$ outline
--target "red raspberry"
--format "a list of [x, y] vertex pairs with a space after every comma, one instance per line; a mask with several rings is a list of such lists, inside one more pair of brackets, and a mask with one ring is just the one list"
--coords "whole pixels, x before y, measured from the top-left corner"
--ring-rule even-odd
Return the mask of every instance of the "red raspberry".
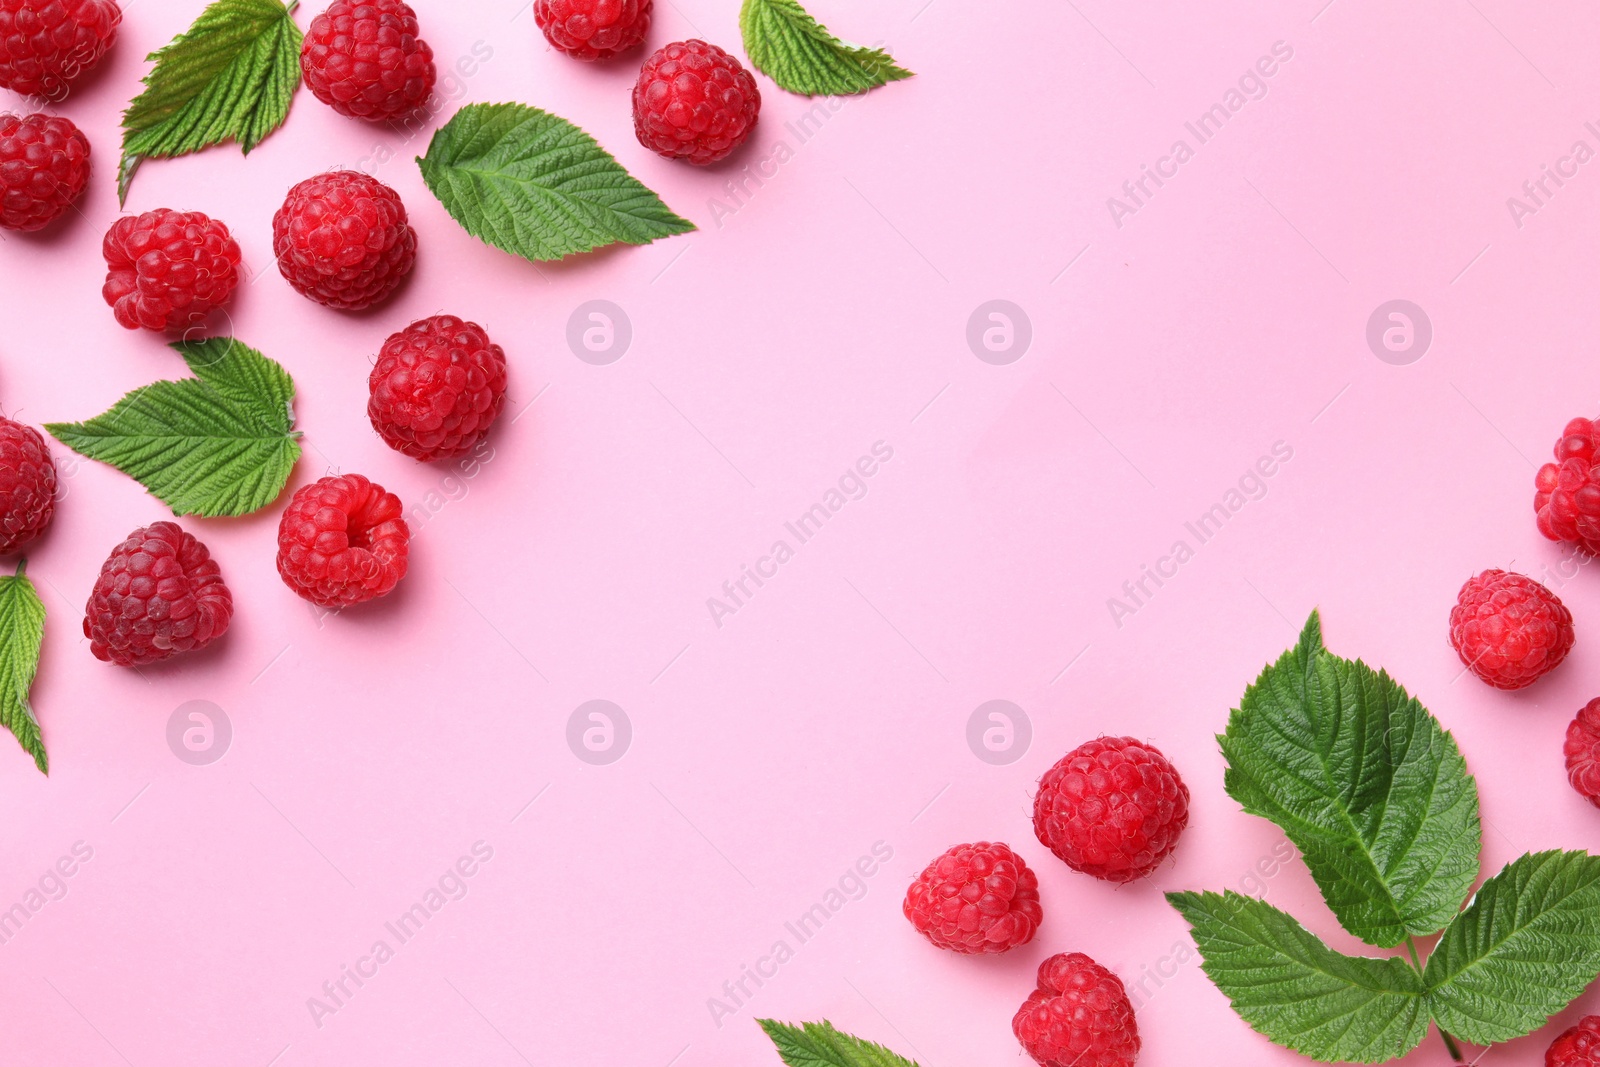
[[1547, 463], [1537, 472], [1535, 505], [1538, 529], [1549, 539], [1574, 544], [1591, 554], [1600, 553], [1600, 463], [1595, 456], [1600, 437], [1595, 423], [1589, 419], [1575, 418], [1568, 423], [1554, 449], [1555, 463]]
[[588, 61], [612, 56], [642, 43], [651, 23], [653, 0], [534, 0], [533, 9], [535, 19], [550, 44], [558, 50], [577, 59]]
[[0, 86], [24, 95], [39, 96], [58, 102], [67, 96], [72, 82], [98, 62], [114, 41], [122, 14], [116, 0], [0, 0]]
[[1557, 1037], [1545, 1052], [1544, 1067], [1600, 1067], [1600, 1016], [1590, 1015], [1581, 1019], [1578, 1024], [1570, 1028]]
[[226, 303], [237, 285], [241, 251], [224, 224], [201, 213], [159, 209], [139, 216], [120, 218], [107, 233], [102, 246], [109, 273], [102, 292], [107, 303], [113, 306], [118, 323], [129, 329], [184, 330], [202, 325], [211, 310]]
[[57, 472], [43, 436], [33, 428], [0, 416], [0, 554], [14, 553], [36, 539], [50, 523], [54, 510], [57, 485]]
[[391, 592], [406, 573], [410, 533], [397, 498], [361, 475], [328, 476], [295, 492], [279, 524], [277, 567], [282, 578], [298, 595], [320, 606], [339, 609], [375, 599]]
[[36, 113], [23, 117], [0, 113], [0, 228], [21, 231], [37, 231], [61, 216], [82, 193], [90, 176], [90, 144], [74, 123], [65, 118]]
[[159, 522], [136, 530], [112, 552], [102, 568], [87, 606], [83, 628], [95, 657], [124, 667], [156, 663], [178, 654], [202, 649], [227, 632], [233, 611], [232, 596], [204, 545], [173, 522]]
[[391, 448], [424, 462], [464, 455], [485, 437], [503, 407], [507, 382], [506, 361], [502, 347], [492, 343], [480, 325], [451, 316], [437, 316], [414, 323], [387, 339], [370, 374], [368, 414], [374, 428]]
[[274, 249], [281, 272], [295, 290], [326, 306], [343, 310], [362, 310], [386, 299], [409, 273], [415, 261], [416, 235], [397, 192], [377, 179], [355, 171], [334, 171], [305, 180], [293, 187], [274, 218]]
[[1574, 645], [1573, 617], [1559, 599], [1542, 584], [1519, 574], [1491, 568], [1466, 581], [1450, 614], [1450, 642], [1465, 664], [1479, 679], [1500, 690], [1514, 690], [1526, 687], [1559, 665]]
[[902, 911], [920, 933], [936, 946], [964, 954], [997, 954], [1030, 942], [1042, 918], [1037, 877], [1006, 844], [984, 842], [954, 846], [929, 865], [908, 889]]
[[666, 45], [646, 59], [633, 92], [633, 114], [636, 133], [641, 144], [668, 158], [680, 158], [698, 166], [721, 160], [746, 140], [758, 119], [761, 98], [754, 78], [737, 60], [717, 46], [693, 39]]
[[300, 62], [307, 85], [317, 98], [343, 115], [380, 122], [411, 115], [429, 98], [437, 75], [430, 46], [418, 36], [418, 23], [412, 8], [400, 0], [334, 0], [306, 31]]
[[1034, 805], [1034, 827], [1038, 839], [1071, 868], [1103, 880], [1124, 883], [1148, 876], [1172, 853], [1188, 820], [1189, 791], [1172, 764], [1154, 747], [1126, 737], [1105, 737], [1085, 743], [1064, 757], [1042, 776]]
[[1600, 698], [1596, 698], [1584, 706], [1569, 725], [1564, 744], [1564, 752], [1569, 780], [1575, 790], [1596, 806], [1600, 808]]
[[1133, 1067], [1141, 1045], [1134, 1012], [1120, 978], [1083, 953], [1057, 954], [1040, 964], [1037, 989], [1027, 998], [1013, 1019], [1013, 1032], [1029, 1055], [1044, 1067]]

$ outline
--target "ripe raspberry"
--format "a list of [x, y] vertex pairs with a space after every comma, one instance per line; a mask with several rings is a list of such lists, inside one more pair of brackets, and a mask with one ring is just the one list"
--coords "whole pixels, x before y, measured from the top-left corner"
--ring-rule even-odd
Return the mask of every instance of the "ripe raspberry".
[[1133, 1067], [1141, 1045], [1133, 1009], [1120, 978], [1084, 954], [1057, 954], [1040, 964], [1037, 989], [1027, 998], [1013, 1019], [1013, 1032], [1029, 1055], [1044, 1067]]
[[368, 414], [374, 428], [391, 448], [424, 462], [458, 456], [470, 450], [487, 435], [504, 404], [507, 379], [505, 354], [477, 324], [451, 316], [437, 316], [414, 323], [387, 339], [370, 374]]
[[410, 533], [397, 498], [361, 475], [328, 476], [295, 492], [279, 524], [277, 567], [282, 578], [298, 595], [320, 606], [339, 609], [375, 599], [391, 592], [406, 573]]
[[82, 193], [90, 176], [90, 144], [74, 123], [65, 118], [36, 113], [23, 117], [0, 113], [0, 228], [25, 232], [39, 230], [62, 215]]
[[14, 553], [36, 539], [50, 523], [54, 510], [58, 474], [43, 436], [33, 428], [0, 416], [0, 554]]
[[431, 47], [418, 36], [418, 23], [412, 8], [401, 0], [336, 0], [309, 25], [301, 53], [301, 68], [308, 86], [317, 98], [343, 115], [380, 122], [411, 115], [427, 100], [434, 88], [436, 73]]
[[1038, 839], [1071, 868], [1107, 881], [1127, 883], [1149, 875], [1172, 853], [1188, 820], [1189, 791], [1174, 767], [1158, 749], [1129, 738], [1104, 737], [1085, 743], [1064, 757], [1042, 776], [1034, 806], [1034, 827]]
[[651, 23], [653, 0], [534, 0], [533, 9], [535, 19], [550, 44], [558, 50], [577, 59], [588, 61], [609, 57], [638, 45], [644, 40]]
[[1545, 1052], [1544, 1067], [1600, 1067], [1600, 1016], [1590, 1015], [1581, 1019], [1578, 1024], [1570, 1028], [1557, 1037]]
[[112, 552], [102, 568], [87, 606], [83, 628], [96, 658], [123, 666], [135, 666], [159, 662], [180, 653], [201, 650], [227, 631], [233, 610], [232, 596], [204, 545], [173, 522], [159, 522], [136, 530]]
[[274, 249], [280, 271], [295, 290], [328, 307], [345, 310], [362, 310], [386, 299], [410, 272], [415, 260], [416, 236], [397, 192], [377, 179], [355, 171], [334, 171], [302, 181], [291, 189], [274, 219]]
[[122, 16], [116, 0], [0, 0], [0, 86], [18, 93], [60, 101], [67, 96], [72, 82], [98, 62], [113, 42]]
[[202, 325], [210, 311], [226, 303], [237, 285], [241, 251], [224, 224], [201, 213], [160, 209], [135, 217], [124, 217], [115, 222], [103, 241], [103, 252], [109, 272], [102, 292], [120, 324], [129, 329], [184, 330]]
[[981, 842], [954, 846], [929, 865], [908, 889], [902, 911], [920, 933], [936, 946], [964, 954], [997, 954], [1030, 942], [1042, 918], [1037, 877], [1006, 844]]
[[636, 134], [642, 145], [667, 158], [680, 158], [698, 166], [720, 161], [746, 140], [757, 122], [761, 98], [754, 77], [734, 58], [717, 46], [693, 39], [666, 45], [646, 59], [633, 92], [633, 111]]
[[1568, 423], [1554, 449], [1555, 462], [1543, 465], [1537, 473], [1535, 505], [1538, 529], [1549, 539], [1574, 544], [1592, 554], [1600, 553], [1600, 463], [1596, 456], [1600, 433], [1594, 421], [1576, 417]]
[[1575, 790], [1596, 806], [1600, 808], [1600, 698], [1596, 698], [1584, 706], [1569, 725], [1564, 744], [1564, 752], [1569, 780]]
[[1552, 592], [1536, 581], [1518, 574], [1492, 568], [1466, 581], [1450, 614], [1450, 642], [1465, 664], [1479, 679], [1500, 690], [1514, 690], [1526, 687], [1559, 665], [1575, 643], [1571, 613]]

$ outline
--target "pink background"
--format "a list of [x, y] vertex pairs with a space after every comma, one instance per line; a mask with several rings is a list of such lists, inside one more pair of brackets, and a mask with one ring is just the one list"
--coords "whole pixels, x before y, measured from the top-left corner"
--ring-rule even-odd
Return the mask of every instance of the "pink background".
[[[1564, 783], [1559, 746], [1567, 720], [1596, 690], [1600, 590], [1533, 527], [1532, 476], [1568, 417], [1594, 414], [1600, 163], [1590, 163], [1518, 227], [1505, 202], [1600, 120], [1600, 15], [1589, 6], [1484, 0], [981, 5], [964, 0], [810, 1], [841, 35], [885, 44], [919, 76], [839, 105], [805, 143], [784, 127], [812, 105], [761, 80], [765, 108], [754, 138], [729, 164], [702, 172], [649, 155], [632, 136], [627, 94], [641, 56], [590, 67], [549, 52], [519, 0], [422, 1], [422, 24], [443, 68], [488, 46], [477, 71], [443, 83], [442, 119], [464, 100], [533, 102], [578, 122], [701, 231], [536, 267], [477, 243], [445, 215], [411, 163], [428, 138], [344, 119], [302, 93], [286, 127], [245, 161], [232, 147], [143, 168], [127, 207], [202, 209], [232, 226], [258, 279], [235, 297], [232, 328], [293, 372], [307, 449], [295, 485], [333, 469], [366, 474], [402, 496], [418, 528], [410, 577], [385, 604], [320, 620], [274, 574], [276, 508], [246, 520], [184, 521], [219, 557], [239, 608], [226, 642], [208, 654], [135, 674], [95, 662], [80, 634], [83, 605], [105, 553], [132, 528], [170, 515], [129, 478], [56, 449], [66, 486], [55, 527], [29, 560], [50, 614], [36, 700], [55, 768], [47, 780], [8, 741], [0, 745], [0, 909], [19, 901], [79, 841], [94, 854], [0, 951], [7, 1064], [777, 1064], [753, 1018], [827, 1019], [935, 1067], [1023, 1062], [1008, 1025], [1046, 954], [1081, 949], [1143, 986], [1144, 1062], [1296, 1063], [1247, 1029], [1194, 964], [1168, 964], [1187, 935], [1162, 890], [1251, 887], [1349, 950], [1300, 863], [1268, 862], [1282, 836], [1225, 797], [1213, 738], [1247, 683], [1319, 605], [1331, 648], [1388, 667], [1453, 729], [1480, 781], [1486, 869], [1532, 848], [1600, 846], [1600, 816]], [[135, 0], [106, 67], [60, 108], [92, 138], [98, 172], [80, 218], [0, 245], [0, 401], [28, 423], [91, 417], [131, 388], [184, 370], [156, 336], [122, 331], [100, 299], [99, 238], [115, 217], [116, 120], [155, 49], [199, 13], [200, 0]], [[1032, 839], [1029, 794], [1038, 775], [1073, 745], [1105, 732], [1149, 738], [1170, 753], [1193, 789], [1193, 821], [1173, 864], [1120, 890], [1071, 873]], [[480, 320], [510, 354], [512, 395], [489, 461], [469, 480], [406, 460], [379, 443], [364, 417], [367, 367], [386, 334], [436, 311]], [[418, 271], [396, 301], [367, 315], [334, 314], [293, 294], [271, 264], [270, 219], [289, 185], [327, 167], [364, 163], [405, 197], [420, 235]], [[1047, 919], [1035, 944], [1002, 959], [959, 959], [921, 943], [898, 913], [908, 879], [951, 843], [1006, 839], [1039, 870]], [[1546, 573], [1576, 615], [1580, 645], [1556, 676], [1510, 697], [1464, 677], [1445, 639], [1446, 613], [1463, 578], [1490, 565]], [[720, 628], [706, 605], [879, 440], [894, 458]], [[1114, 623], [1107, 604], [1280, 441], [1294, 457], [1134, 614]], [[319, 1027], [307, 1006], [479, 841], [494, 851], [452, 900]], [[1435, 339], [1419, 362], [1390, 366], [1364, 340], [1373, 308], [1401, 297], [1426, 309]], [[1032, 347], [1005, 367], [978, 360], [965, 339], [969, 315], [989, 299], [1014, 301], [1032, 321]], [[192, 767], [168, 749], [168, 717], [191, 699], [224, 708], [235, 737], [219, 763]], [[634, 341], [609, 367], [580, 362], [565, 342], [568, 316], [594, 298], [624, 308]], [[592, 698], [625, 708], [634, 737], [619, 762], [588, 765], [565, 742], [568, 716]], [[972, 710], [1000, 698], [1026, 709], [1032, 746], [1010, 766], [979, 761], [965, 740]], [[651, 46], [694, 35], [738, 47], [735, 0], [658, 3]], [[1281, 41], [1293, 54], [1206, 145], [1184, 130]], [[878, 843], [893, 854], [805, 945], [785, 930]], [[1182, 137], [1195, 154], [1119, 228], [1106, 201]], [[719, 1026], [707, 1004], [783, 938], [795, 953]], [[1535, 1064], [1552, 1031], [1489, 1052], [1485, 1064]], [[737, 203], [721, 187], [775, 152], [787, 159]], [[1408, 1063], [1444, 1060], [1435, 1038]]]

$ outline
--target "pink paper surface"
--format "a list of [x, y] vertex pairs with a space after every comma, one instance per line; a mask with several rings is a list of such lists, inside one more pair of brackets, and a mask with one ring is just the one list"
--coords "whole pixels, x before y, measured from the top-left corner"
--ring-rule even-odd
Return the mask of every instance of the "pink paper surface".
[[[1146, 1063], [1305, 1063], [1249, 1031], [1201, 972], [1164, 890], [1232, 887], [1264, 896], [1353, 951], [1279, 832], [1226, 797], [1214, 737], [1251, 678], [1320, 606], [1330, 648], [1387, 667], [1455, 732], [1482, 789], [1486, 870], [1534, 848], [1600, 848], [1600, 816], [1563, 779], [1562, 731], [1596, 686], [1600, 585], [1534, 529], [1532, 475], [1569, 417], [1594, 414], [1600, 163], [1570, 160], [1576, 142], [1600, 151], [1600, 16], [1590, 6], [1482, 0], [983, 5], [957, 0], [808, 4], [843, 37], [886, 44], [918, 77], [853, 99], [807, 102], [760, 78], [764, 109], [753, 139], [728, 163], [702, 171], [655, 157], [634, 141], [627, 96], [643, 53], [588, 66], [549, 51], [520, 0], [421, 1], [419, 15], [442, 69], [440, 113], [418, 134], [346, 120], [302, 92], [286, 127], [245, 160], [233, 147], [142, 168], [127, 209], [200, 209], [231, 225], [254, 277], [230, 307], [232, 329], [293, 372], [306, 448], [294, 486], [333, 470], [366, 474], [403, 498], [415, 527], [411, 574], [385, 603], [323, 619], [275, 575], [276, 507], [245, 520], [182, 520], [217, 556], [238, 603], [232, 630], [212, 652], [138, 673], [94, 661], [79, 625], [100, 562], [130, 528], [172, 516], [125, 475], [55, 448], [65, 484], [55, 526], [29, 559], [50, 616], [35, 698], [54, 765], [48, 780], [0, 738], [0, 910], [44, 886], [50, 898], [0, 948], [6, 1065], [777, 1064], [754, 1019], [827, 1020], [935, 1067], [1025, 1062], [1008, 1026], [1046, 955], [1087, 951], [1135, 988]], [[156, 335], [122, 331], [101, 299], [100, 237], [116, 218], [117, 119], [156, 49], [193, 20], [200, 0], [135, 0], [105, 68], [60, 108], [91, 137], [97, 173], [79, 218], [0, 243], [0, 402], [30, 424], [92, 417], [134, 386], [185, 372]], [[532, 102], [580, 123], [699, 232], [535, 267], [477, 242], [445, 215], [411, 161], [460, 102]], [[1146, 882], [1118, 889], [1068, 871], [1032, 837], [1032, 784], [1065, 751], [1103, 732], [1150, 739], [1174, 758], [1193, 792], [1192, 822], [1174, 860]], [[388, 333], [440, 311], [482, 322], [511, 360], [509, 407], [472, 477], [385, 448], [365, 419], [368, 366]], [[294, 294], [272, 264], [270, 220], [290, 184], [337, 164], [365, 167], [402, 193], [420, 237], [416, 275], [392, 303], [364, 315], [333, 313]], [[960, 959], [921, 942], [899, 913], [908, 880], [950, 844], [1007, 840], [1039, 871], [1046, 919], [1036, 942], [1001, 959]], [[1576, 614], [1579, 645], [1556, 675], [1515, 696], [1463, 677], [1445, 623], [1459, 583], [1491, 565], [1546, 577]], [[649, 45], [700, 35], [741, 54], [734, 0], [659, 3]], [[233, 734], [223, 759], [193, 766], [168, 746], [169, 720], [191, 700], [222, 708]], [[974, 709], [998, 699], [1023, 708], [1032, 738], [1008, 765], [981, 760], [967, 742]], [[596, 299], [623, 309], [632, 341], [615, 363], [585, 362], [568, 344], [569, 319]], [[1422, 308], [1432, 344], [1381, 359], [1367, 341], [1369, 317], [1393, 299]], [[614, 703], [614, 763], [586, 763], [580, 705]], [[975, 313], [995, 299], [1022, 309], [1030, 344], [1003, 353], [1006, 322]], [[786, 528], [834, 489], [851, 496], [803, 543]], [[1489, 1052], [1488, 1065], [1536, 1064], [1554, 1029]], [[442, 885], [441, 905], [403, 942], [388, 927]], [[1240, 500], [1203, 544], [1185, 525]], [[820, 902], [828, 917], [803, 940], [788, 926]], [[1435, 1037], [1406, 1063], [1445, 1061]], [[1600, 1006], [1587, 994], [1553, 1028]], [[1204, 141], [1189, 128], [1221, 104]]]

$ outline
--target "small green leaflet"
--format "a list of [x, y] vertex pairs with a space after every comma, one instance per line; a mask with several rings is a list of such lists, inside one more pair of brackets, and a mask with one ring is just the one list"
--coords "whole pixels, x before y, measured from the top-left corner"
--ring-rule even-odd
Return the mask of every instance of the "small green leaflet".
[[[1481, 829], [1476, 786], [1451, 735], [1387, 674], [1326, 652], [1314, 611], [1298, 642], [1250, 686], [1219, 740], [1228, 762], [1225, 788], [1248, 811], [1274, 820], [1301, 849], [1327, 903], [1346, 929], [1383, 948], [1405, 942], [1409, 957], [1367, 958], [1336, 953], [1283, 911], [1236, 893], [1172, 893], [1167, 899], [1188, 920], [1207, 974], [1248, 1024], [1275, 1043], [1321, 1060], [1375, 1063], [1402, 1057], [1421, 1042], [1433, 1022], [1457, 1061], [1455, 1037], [1486, 1045], [1526, 1036], [1572, 1002], [1600, 972], [1600, 859], [1583, 852], [1544, 852], [1522, 856], [1484, 883], [1463, 910], [1462, 903], [1478, 875]], [[1424, 965], [1414, 939], [1444, 931]]]
[[561, 117], [525, 104], [468, 104], [434, 134], [426, 155], [417, 159], [425, 182], [445, 208], [467, 231], [487, 243], [533, 261], [552, 260], [618, 242], [641, 244], [695, 229], [692, 223], [672, 212], [657, 195], [634, 178], [586, 132]]
[[1473, 902], [1450, 927], [1430, 957], [1424, 972], [1434, 1015], [1441, 1027], [1466, 1040], [1485, 1045], [1513, 1039], [1535, 1030], [1579, 995], [1600, 972], [1600, 859], [1581, 852], [1543, 852], [1518, 858], [1480, 888]]
[[739, 19], [745, 48], [753, 65], [787, 91], [809, 96], [858, 94], [893, 81], [913, 77], [913, 72], [900, 68], [884, 50], [846, 44], [817, 22], [796, 0], [744, 0]]
[[826, 1021], [795, 1026], [767, 1019], [757, 1021], [777, 1047], [780, 1057], [788, 1067], [918, 1067], [915, 1063], [900, 1056], [883, 1047], [840, 1032]]
[[1326, 946], [1291, 916], [1261, 901], [1229, 893], [1169, 893], [1168, 899], [1190, 924], [1207, 973], [1246, 1022], [1276, 1043], [1324, 1062], [1380, 1063], [1403, 1055], [1422, 1043], [1430, 1022], [1422, 999], [1422, 978], [1401, 960], [1343, 956]]
[[227, 337], [172, 343], [196, 377], [174, 381], [160, 381], [130, 392], [105, 413], [84, 423], [48, 423], [45, 428], [65, 445], [87, 457], [104, 462], [136, 479], [178, 515], [235, 516], [254, 512], [277, 500], [300, 454], [299, 433], [292, 430], [293, 381], [280, 365], [240, 342]]
[[33, 758], [39, 771], [48, 775], [48, 761], [39, 723], [29, 701], [29, 692], [37, 671], [44, 632], [45, 608], [30, 580], [25, 575], [25, 562], [19, 565], [14, 576], [0, 577], [0, 724], [6, 727]]
[[1319, 616], [1313, 612], [1297, 645], [1265, 670], [1245, 694], [1219, 741], [1227, 760], [1226, 791], [1249, 812], [1276, 821], [1302, 853], [1325, 898], [1346, 930], [1372, 944], [1388, 947], [1441, 930], [1459, 910], [1477, 875], [1481, 831], [1477, 790], [1454, 740], [1427, 710], [1386, 674], [1326, 652], [1322, 644]]
[[235, 139], [246, 154], [284, 122], [301, 79], [299, 60], [303, 36], [291, 15], [299, 0], [285, 4], [277, 0], [214, 0], [186, 32], [147, 58], [156, 65], [144, 80], [146, 87], [123, 114], [124, 142], [118, 180], [119, 201], [124, 202], [135, 170], [145, 158], [175, 158]]

